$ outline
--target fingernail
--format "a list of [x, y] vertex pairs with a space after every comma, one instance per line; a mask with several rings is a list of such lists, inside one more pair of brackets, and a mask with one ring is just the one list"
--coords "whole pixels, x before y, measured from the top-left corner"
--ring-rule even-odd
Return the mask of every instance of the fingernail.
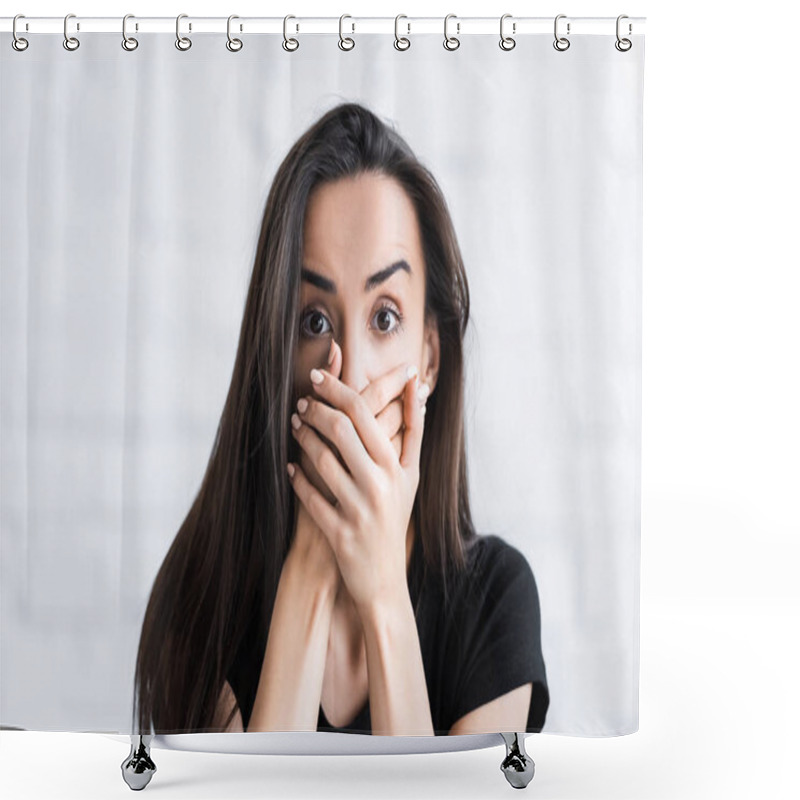
[[289, 476], [293, 478], [295, 473], [295, 467], [290, 463], [288, 464], [287, 465], [287, 471], [289, 475]]
[[407, 378], [410, 379], [414, 377], [414, 376], [418, 374], [418, 369], [415, 364], [414, 366], [413, 364], [408, 367], [407, 372]]
[[332, 364], [334, 357], [335, 350], [334, 341], [336, 341], [332, 339], [331, 342], [327, 364], [330, 365]]
[[318, 384], [322, 383], [323, 379], [323, 373], [315, 368], [310, 371], [310, 378], [313, 383]]
[[307, 400], [302, 396], [297, 402], [297, 407], [299, 412], [304, 413], [309, 405]]
[[302, 423], [299, 417], [296, 413], [293, 413], [291, 417], [291, 424], [296, 430], [300, 428]]
[[424, 402], [428, 396], [430, 391], [430, 386], [426, 383], [422, 383], [418, 390], [418, 396], [420, 401]]

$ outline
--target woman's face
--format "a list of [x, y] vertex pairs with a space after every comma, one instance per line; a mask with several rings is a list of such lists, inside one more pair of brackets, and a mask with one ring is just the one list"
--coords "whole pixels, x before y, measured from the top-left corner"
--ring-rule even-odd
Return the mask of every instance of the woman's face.
[[326, 368], [332, 337], [342, 349], [341, 381], [360, 393], [370, 382], [405, 361], [418, 366], [420, 378], [434, 390], [439, 354], [438, 332], [435, 325], [425, 326], [424, 305], [426, 275], [422, 244], [414, 206], [398, 182], [383, 175], [363, 174], [320, 186], [310, 196], [304, 224], [299, 336], [294, 372], [294, 397], [315, 396], [308, 372], [314, 367]]

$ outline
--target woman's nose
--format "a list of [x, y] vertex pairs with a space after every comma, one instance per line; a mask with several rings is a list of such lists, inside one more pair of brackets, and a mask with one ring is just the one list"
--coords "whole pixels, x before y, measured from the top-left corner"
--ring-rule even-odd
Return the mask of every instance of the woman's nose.
[[340, 342], [342, 353], [342, 367], [340, 380], [348, 386], [359, 393], [365, 388], [368, 382], [368, 376], [364, 358], [359, 356], [359, 347], [350, 342]]

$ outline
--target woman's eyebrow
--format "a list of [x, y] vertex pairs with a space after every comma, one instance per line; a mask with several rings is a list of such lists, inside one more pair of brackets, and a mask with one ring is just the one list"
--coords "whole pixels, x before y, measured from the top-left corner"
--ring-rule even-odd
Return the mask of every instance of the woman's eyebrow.
[[[385, 281], [399, 269], [406, 271], [410, 276], [411, 272], [411, 267], [405, 259], [401, 259], [367, 278], [365, 284], [364, 291], [368, 292]], [[329, 279], [308, 268], [304, 267], [301, 270], [301, 279], [306, 281], [323, 290], [330, 293], [336, 294], [337, 290], [335, 283]]]

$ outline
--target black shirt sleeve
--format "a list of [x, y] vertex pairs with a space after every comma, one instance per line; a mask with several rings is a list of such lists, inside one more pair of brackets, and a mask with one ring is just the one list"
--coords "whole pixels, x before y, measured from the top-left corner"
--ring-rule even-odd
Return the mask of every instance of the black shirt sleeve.
[[461, 628], [456, 638], [459, 665], [452, 718], [454, 722], [470, 711], [528, 682], [533, 684], [526, 728], [527, 732], [539, 732], [543, 727], [549, 700], [545, 668], [541, 646], [541, 627], [538, 591], [531, 567], [522, 552], [495, 535], [484, 535], [474, 554], [471, 578], [466, 584], [459, 624]]

